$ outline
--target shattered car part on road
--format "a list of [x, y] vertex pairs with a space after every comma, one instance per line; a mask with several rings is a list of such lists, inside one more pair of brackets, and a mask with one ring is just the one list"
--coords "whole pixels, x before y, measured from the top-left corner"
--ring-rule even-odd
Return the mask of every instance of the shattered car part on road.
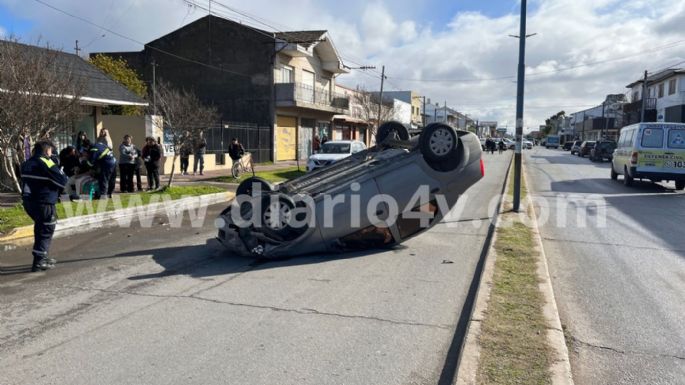
[[483, 177], [484, 172], [479, 139], [473, 133], [456, 130], [446, 124], [434, 123], [426, 126], [418, 136], [410, 138], [406, 126], [396, 122], [387, 122], [379, 127], [376, 139], [377, 145], [333, 164], [275, 186], [260, 178], [250, 178], [242, 182], [236, 193], [236, 197], [217, 219], [218, 240], [235, 254], [263, 258], [277, 258], [311, 253], [340, 252], [387, 247], [400, 243], [428, 229], [440, 221], [456, 203], [461, 194]]

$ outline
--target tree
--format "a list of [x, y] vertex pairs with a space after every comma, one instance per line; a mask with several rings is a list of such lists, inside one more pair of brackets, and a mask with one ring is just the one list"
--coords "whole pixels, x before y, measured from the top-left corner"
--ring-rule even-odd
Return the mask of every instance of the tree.
[[[361, 119], [369, 123], [370, 125], [370, 135], [375, 136], [378, 125], [378, 121], [379, 96], [366, 91], [365, 89], [358, 87], [357, 88], [352, 97], [352, 109], [353, 117]], [[381, 117], [381, 123], [385, 121], [392, 120], [396, 114], [396, 110], [393, 102], [392, 104], [387, 101], [382, 102]], [[372, 122], [376, 122], [375, 126]]]
[[559, 126], [563, 120], [566, 116], [564, 111], [560, 111], [549, 118], [545, 120], [545, 125], [541, 132], [543, 136], [549, 135], [554, 128], [555, 133], [558, 133]]
[[219, 115], [215, 107], [211, 107], [205, 106], [193, 92], [174, 88], [170, 83], [162, 80], [158, 81], [156, 89], [157, 107], [158, 114], [162, 114], [164, 121], [165, 138], [169, 138], [175, 150], [173, 158], [172, 168], [167, 187], [172, 186], [176, 163], [179, 153], [179, 149], [185, 146], [192, 145], [192, 140], [199, 136], [200, 132], [219, 119]]
[[26, 160], [25, 144], [35, 143], [39, 139], [50, 139], [55, 129], [73, 124], [74, 119], [78, 118], [81, 108], [79, 102], [85, 88], [84, 79], [77, 75], [68, 60], [64, 60], [64, 54], [45, 45], [45, 48], [20, 44], [16, 38], [10, 36], [8, 40], [0, 40], [0, 180], [3, 186], [17, 192], [21, 191], [17, 173], [22, 162]]
[[[109, 56], [99, 54], [89, 59], [89, 62], [105, 73], [110, 77], [121, 84], [135, 94], [143, 98], [147, 96], [147, 87], [145, 82], [137, 72], [129, 67], [127, 62], [120, 58], [113, 58]], [[107, 106], [104, 111], [112, 114], [123, 115], [133, 115], [138, 116], [144, 114], [144, 109], [139, 106]]]

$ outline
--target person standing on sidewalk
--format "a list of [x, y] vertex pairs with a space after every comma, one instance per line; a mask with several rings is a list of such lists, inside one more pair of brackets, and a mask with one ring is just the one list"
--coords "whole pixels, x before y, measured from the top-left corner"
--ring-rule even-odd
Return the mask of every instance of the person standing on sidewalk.
[[129, 135], [125, 135], [119, 149], [120, 188], [121, 193], [134, 192], [133, 177], [135, 170], [135, 165], [138, 154], [137, 148], [135, 146], [132, 142], [132, 137]]
[[107, 145], [111, 150], [113, 147], [113, 142], [110, 135], [109, 134], [108, 130], [104, 128], [103, 127], [100, 131], [98, 138], [96, 139], [96, 143], [101, 143]]
[[200, 175], [203, 175], [204, 163], [204, 157], [206, 150], [207, 142], [203, 136], [203, 132], [199, 130], [198, 136], [196, 139], [194, 146], [194, 162], [193, 175], [196, 175], [198, 168], [199, 163], [199, 171]]
[[148, 186], [148, 191], [158, 189], [160, 186], [159, 169], [162, 152], [161, 148], [153, 137], [148, 137], [146, 140], [147, 143], [142, 152], [147, 172]]
[[22, 198], [24, 209], [34, 222], [34, 236], [32, 272], [50, 269], [56, 264], [56, 260], [48, 257], [49, 248], [55, 230], [57, 218], [55, 206], [59, 196], [59, 192], [66, 186], [67, 178], [56, 163], [51, 160], [53, 145], [48, 141], [40, 141], [35, 144], [33, 151], [33, 156], [24, 163], [21, 168]]
[[142, 154], [141, 150], [136, 147], [135, 149], [136, 151], [136, 157], [134, 167], [134, 174], [136, 179], [136, 183], [137, 191], [140, 191], [139, 192], [143, 190], [141, 178], [141, 170], [144, 165], [143, 159], [142, 158]]
[[190, 134], [187, 130], [183, 135], [182, 142], [183, 144], [181, 145], [179, 150], [180, 160], [180, 165], [181, 175], [188, 175], [189, 159], [190, 154], [191, 156], [192, 150], [192, 144], [190, 141]]
[[116, 179], [116, 159], [111, 148], [102, 142], [97, 142], [90, 147], [89, 154], [88, 165], [96, 169], [98, 185], [99, 190], [96, 199], [100, 199], [104, 195], [111, 198], [115, 187]]

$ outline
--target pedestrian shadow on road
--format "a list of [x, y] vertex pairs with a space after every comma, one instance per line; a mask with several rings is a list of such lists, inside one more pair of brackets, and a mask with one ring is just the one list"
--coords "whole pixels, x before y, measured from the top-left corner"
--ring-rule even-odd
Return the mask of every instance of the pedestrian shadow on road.
[[115, 255], [119, 257], [129, 257], [141, 255], [152, 255], [154, 261], [164, 268], [164, 271], [160, 272], [129, 277], [129, 280], [142, 280], [160, 278], [177, 275], [184, 275], [197, 278], [208, 277], [268, 269], [283, 268], [291, 266], [316, 264], [361, 257], [381, 252], [398, 252], [408, 247], [403, 245], [397, 245], [391, 248], [367, 250], [356, 252], [337, 254], [333, 253], [324, 255], [319, 254], [305, 255], [290, 258], [272, 259], [258, 259], [233, 255], [216, 240], [210, 238], [205, 245], [163, 248], [145, 250]]
[[665, 194], [678, 193], [674, 189], [671, 183], [666, 185], [649, 181], [643, 181], [637, 180], [633, 181], [633, 185], [629, 187], [622, 185], [622, 178], [620, 175], [618, 181], [612, 180], [607, 176], [607, 178], [590, 178], [573, 180], [557, 181], [552, 182], [550, 186], [550, 191], [560, 193], [598, 194], [608, 195], [631, 194]]

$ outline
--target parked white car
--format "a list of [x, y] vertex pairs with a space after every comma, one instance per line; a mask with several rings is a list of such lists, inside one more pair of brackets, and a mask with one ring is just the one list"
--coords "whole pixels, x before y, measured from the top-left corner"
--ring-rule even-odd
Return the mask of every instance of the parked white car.
[[522, 148], [527, 149], [532, 149], [533, 147], [533, 142], [529, 140], [523, 140], [522, 144]]
[[328, 141], [320, 146], [320, 150], [316, 153], [310, 156], [307, 165], [307, 171], [312, 171], [316, 169], [330, 165], [355, 153], [365, 150], [366, 146], [363, 142], [351, 140], [340, 140], [336, 141]]

